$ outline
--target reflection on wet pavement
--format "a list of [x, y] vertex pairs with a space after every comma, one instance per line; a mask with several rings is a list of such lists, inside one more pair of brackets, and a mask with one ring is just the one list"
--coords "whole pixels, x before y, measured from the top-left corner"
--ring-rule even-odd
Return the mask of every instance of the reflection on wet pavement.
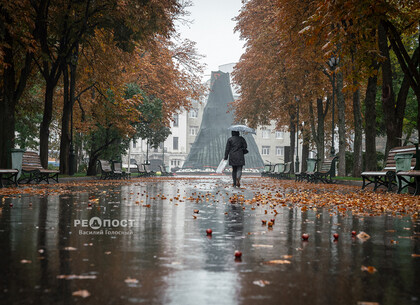
[[[90, 187], [72, 186], [71, 192], [47, 194], [3, 197], [0, 212], [0, 304], [259, 304], [357, 304], [361, 302], [375, 302], [379, 304], [420, 304], [419, 281], [420, 262], [419, 221], [414, 218], [384, 215], [374, 217], [336, 214], [324, 209], [302, 209], [292, 205], [276, 206], [276, 213], [259, 203], [252, 204], [230, 203], [235, 194], [251, 200], [257, 191], [264, 193], [256, 181], [261, 178], [244, 177], [244, 189], [232, 189], [228, 177], [198, 177], [194, 179], [153, 179], [133, 180], [126, 184], [97, 184]], [[370, 238], [365, 241], [351, 235], [352, 231], [368, 233]], [[241, 260], [235, 259], [234, 253], [237, 249], [242, 252]], [[308, 241], [302, 241], [302, 233], [310, 234]], [[261, 222], [274, 220], [272, 227]], [[212, 229], [212, 235], [205, 234], [208, 228]], [[337, 240], [332, 237], [334, 233], [340, 234]]]

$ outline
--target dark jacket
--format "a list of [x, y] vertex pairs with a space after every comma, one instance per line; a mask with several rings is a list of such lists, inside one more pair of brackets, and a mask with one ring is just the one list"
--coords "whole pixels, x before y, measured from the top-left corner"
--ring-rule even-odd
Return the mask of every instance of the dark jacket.
[[244, 150], [247, 149], [247, 144], [245, 140], [242, 136], [236, 135], [234, 135], [228, 139], [226, 146], [224, 159], [227, 160], [229, 156], [229, 165], [234, 166], [241, 166], [245, 165]]

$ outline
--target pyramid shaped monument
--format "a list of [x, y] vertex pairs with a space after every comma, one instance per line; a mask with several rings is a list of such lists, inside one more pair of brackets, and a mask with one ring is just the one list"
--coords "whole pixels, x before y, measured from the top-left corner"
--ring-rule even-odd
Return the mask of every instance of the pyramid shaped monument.
[[[231, 132], [227, 128], [233, 124], [234, 120], [232, 113], [228, 111], [228, 103], [233, 102], [233, 96], [230, 84], [229, 73], [225, 73], [218, 71], [211, 74], [210, 91], [206, 105], [204, 109], [203, 117], [199, 132], [195, 141], [192, 146], [189, 154], [183, 166], [183, 169], [206, 169], [211, 168], [216, 169], [224, 155], [227, 139], [231, 136]], [[248, 146], [249, 153], [245, 155], [245, 165], [244, 169], [259, 169], [263, 168], [263, 162], [253, 136], [248, 134], [244, 136]]]

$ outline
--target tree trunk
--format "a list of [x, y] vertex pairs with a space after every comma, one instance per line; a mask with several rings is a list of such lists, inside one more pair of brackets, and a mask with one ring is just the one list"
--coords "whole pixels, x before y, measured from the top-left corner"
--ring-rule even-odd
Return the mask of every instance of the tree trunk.
[[69, 158], [70, 138], [70, 134], [69, 130], [71, 109], [71, 102], [69, 96], [69, 80], [68, 69], [66, 65], [63, 69], [63, 91], [64, 89], [63, 96], [63, 108], [61, 129], [60, 148], [60, 173], [65, 174], [69, 174]]
[[392, 77], [392, 69], [391, 64], [388, 44], [386, 31], [383, 25], [380, 23], [378, 30], [378, 43], [381, 54], [385, 59], [382, 63], [382, 104], [384, 116], [387, 139], [385, 153], [385, 158], [386, 160], [389, 150], [392, 148], [400, 145], [401, 142], [398, 138], [400, 134], [397, 129], [397, 125], [395, 111], [395, 95], [393, 90]]
[[[14, 42], [12, 37], [8, 31], [3, 32], [3, 41], [9, 47], [3, 46], [3, 60], [1, 80], [0, 111], [0, 168], [4, 168], [7, 169], [12, 167], [12, 163], [11, 152], [14, 147], [15, 133], [15, 110], [19, 100], [24, 91], [28, 79], [31, 71], [31, 65], [33, 57], [33, 54], [28, 52], [25, 57], [25, 62], [20, 62], [19, 60], [19, 65], [14, 61], [17, 60], [13, 50]], [[23, 68], [16, 73], [16, 67], [20, 66], [23, 63]]]
[[301, 164], [302, 162], [301, 172], [306, 172], [307, 168], [307, 160], [309, 157], [309, 149], [310, 135], [309, 131], [307, 127], [303, 126], [302, 129], [302, 139], [303, 137], [302, 151]]
[[41, 164], [44, 168], [48, 168], [48, 159], [49, 137], [49, 132], [50, 134], [49, 127], [52, 119], [53, 103], [53, 94], [55, 86], [50, 81], [46, 83], [46, 89], [44, 103], [44, 108], [43, 119], [40, 126], [40, 156]]
[[324, 113], [322, 99], [318, 98], [316, 102], [317, 112], [317, 121], [315, 124], [314, 110], [311, 102], [309, 106], [310, 110], [310, 119], [312, 135], [317, 149], [317, 159], [321, 161], [324, 159], [324, 155], [325, 143], [324, 145], [325, 136], [324, 132], [325, 130], [324, 126], [325, 120], [325, 115], [328, 110], [328, 103]]
[[[15, 120], [15, 107], [16, 101], [14, 101], [12, 96], [6, 93], [8, 92], [3, 92], [3, 95], [0, 100], [0, 119], [1, 123], [0, 127], [0, 168], [8, 169], [12, 167], [11, 156], [11, 151], [14, 146]], [[7, 91], [6, 88], [3, 88], [4, 91]]]
[[89, 157], [89, 161], [87, 171], [87, 176], [95, 176], [97, 174], [97, 170], [96, 165], [98, 160], [98, 156], [96, 155], [90, 155]]
[[[397, 58], [404, 75], [408, 77], [411, 87], [413, 91], [416, 96], [419, 103], [420, 103], [420, 77], [418, 68], [417, 67], [419, 62], [415, 62], [410, 58], [401, 38], [401, 35], [392, 23], [387, 20], [383, 19], [381, 22], [381, 26], [383, 26], [391, 44], [393, 50]], [[419, 52], [418, 51], [419, 47], [417, 47], [414, 53]], [[420, 34], [419, 36], [419, 43], [420, 41]], [[417, 53], [418, 58], [420, 55]]]
[[12, 164], [11, 159], [11, 151], [14, 147], [15, 117], [15, 111], [16, 101], [14, 100], [15, 74], [13, 66], [11, 67], [5, 67], [3, 75], [3, 90], [0, 102], [0, 118], [1, 122], [0, 143], [0, 152], [1, 150], [0, 160], [1, 164], [0, 168], [11, 168]]
[[[407, 99], [410, 88], [410, 79], [409, 75], [405, 74], [402, 82], [397, 96], [396, 107], [399, 107], [395, 109], [395, 110], [397, 118], [397, 126], [398, 130], [401, 130], [400, 137], [402, 137], [402, 133], [404, 116], [407, 103]], [[413, 55], [410, 62], [415, 65], [417, 66], [419, 59], [418, 57], [419, 53], [419, 48], [417, 48]]]
[[[377, 82], [377, 75], [369, 77], [367, 87], [365, 99], [365, 145], [366, 149], [365, 164], [365, 171], [377, 171], [376, 141], [376, 104]], [[377, 64], [374, 65], [377, 66]]]
[[354, 141], [354, 156], [353, 177], [359, 177], [362, 171], [362, 120], [361, 113], [360, 96], [360, 92], [358, 88], [353, 94], [353, 110], [355, 130]]
[[338, 154], [339, 158], [338, 171], [338, 176], [346, 176], [346, 163], [345, 159], [346, 147], [346, 134], [345, 117], [346, 109], [344, 96], [342, 92], [343, 86], [343, 74], [340, 72], [336, 74], [337, 81], [336, 88], [337, 95], [338, 121], [338, 132], [339, 150]]
[[321, 162], [324, 160], [325, 154], [325, 116], [326, 112], [323, 111], [323, 106], [322, 99], [318, 98], [317, 101], [317, 114], [318, 114], [317, 118], [318, 122], [317, 127], [317, 131], [319, 142], [319, 147], [317, 147], [317, 153], [318, 151], [317, 157]]
[[290, 115], [290, 148], [291, 166], [291, 172], [295, 173], [294, 172], [294, 159], [296, 143], [296, 138], [295, 140], [296, 134], [296, 130], [295, 117], [294, 115]]

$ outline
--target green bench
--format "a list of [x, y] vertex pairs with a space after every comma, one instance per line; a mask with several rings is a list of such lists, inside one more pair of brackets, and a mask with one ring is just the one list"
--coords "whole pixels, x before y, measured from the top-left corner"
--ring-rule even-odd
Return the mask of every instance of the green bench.
[[295, 173], [295, 181], [300, 182], [304, 181], [305, 180], [309, 181], [308, 175], [311, 173], [315, 173], [317, 162], [320, 159], [308, 158], [307, 161], [307, 169], [305, 172], [301, 172]]
[[336, 169], [336, 160], [339, 158], [336, 156], [332, 156], [326, 158], [322, 161], [320, 166], [318, 167], [319, 169], [312, 172], [307, 172], [306, 174], [306, 178], [308, 182], [312, 182], [316, 183], [319, 181], [325, 183], [333, 183], [334, 181], [335, 180], [331, 179], [335, 177]]
[[[416, 162], [415, 153], [416, 155], [416, 147], [413, 145], [409, 146], [397, 147], [390, 149], [384, 168], [380, 171], [367, 171], [360, 173], [363, 181], [362, 189], [365, 189], [368, 185], [372, 184], [374, 185], [373, 190], [376, 191], [380, 186], [386, 187], [388, 191], [392, 191], [392, 187], [397, 187], [397, 183], [396, 162], [395, 157], [400, 154], [412, 154], [413, 156], [411, 160], [411, 169], [414, 169]], [[400, 173], [399, 176], [403, 176]]]
[[[398, 182], [398, 193], [401, 193], [405, 188], [412, 187], [414, 188], [414, 195], [420, 195], [420, 154], [418, 148], [419, 144], [415, 144], [416, 149], [413, 157], [415, 158], [415, 163], [414, 168], [411, 169], [407, 171], [408, 170], [397, 171], [396, 175]], [[411, 163], [414, 162], [412, 158]]]

